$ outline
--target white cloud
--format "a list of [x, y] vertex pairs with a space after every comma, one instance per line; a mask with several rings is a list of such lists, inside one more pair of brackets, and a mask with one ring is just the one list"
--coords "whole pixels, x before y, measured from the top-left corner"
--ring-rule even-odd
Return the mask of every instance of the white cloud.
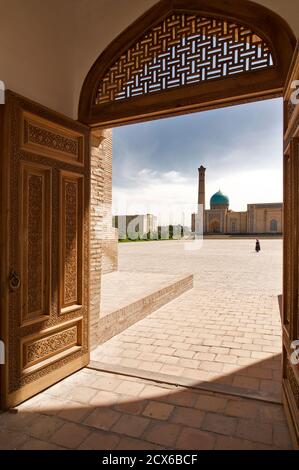
[[237, 172], [232, 175], [229, 174], [225, 177], [215, 179], [210, 183], [208, 178], [207, 181], [206, 189], [207, 201], [219, 189], [230, 198], [230, 210], [243, 211], [247, 209], [247, 204], [256, 203], [282, 202], [283, 196], [283, 190], [282, 171], [278, 169], [268, 170], [259, 170], [245, 171], [241, 171]]
[[190, 225], [191, 212], [196, 210], [196, 180], [189, 179], [175, 171], [165, 172], [159, 172], [148, 169], [143, 169], [134, 177], [135, 183], [134, 187], [123, 188], [115, 186], [113, 188], [113, 210], [114, 214], [142, 214], [151, 213], [160, 217], [162, 223], [183, 223]]

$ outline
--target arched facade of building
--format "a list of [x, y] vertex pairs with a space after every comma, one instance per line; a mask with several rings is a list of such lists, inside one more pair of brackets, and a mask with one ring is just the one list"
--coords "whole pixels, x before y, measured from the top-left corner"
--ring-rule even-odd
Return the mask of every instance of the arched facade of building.
[[211, 233], [220, 233], [220, 224], [219, 220], [212, 220], [210, 224], [210, 229]]
[[[217, 218], [219, 225], [219, 234], [273, 234], [282, 235], [283, 231], [283, 203], [271, 203], [247, 204], [247, 211], [233, 211], [230, 207], [229, 198], [219, 190], [210, 198], [210, 208], [204, 210], [203, 231], [206, 234], [213, 233], [211, 222]], [[205, 202], [205, 174], [199, 174], [198, 189], [198, 193]], [[195, 216], [192, 215], [191, 227], [193, 232], [195, 231], [194, 226]]]

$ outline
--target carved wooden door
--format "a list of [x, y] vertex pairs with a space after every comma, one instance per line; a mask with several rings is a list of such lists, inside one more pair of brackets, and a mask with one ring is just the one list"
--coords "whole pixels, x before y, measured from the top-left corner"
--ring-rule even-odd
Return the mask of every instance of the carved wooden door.
[[7, 91], [5, 105], [1, 107], [1, 192], [1, 339], [4, 343], [6, 356], [1, 376], [1, 398], [3, 408], [13, 406], [86, 365], [89, 359], [88, 338], [88, 286], [89, 192], [89, 128], [64, 117], [14, 94]]
[[283, 307], [283, 398], [295, 445], [299, 447], [299, 330], [299, 204], [299, 85], [299, 43], [294, 57], [284, 94], [284, 211], [284, 284]]

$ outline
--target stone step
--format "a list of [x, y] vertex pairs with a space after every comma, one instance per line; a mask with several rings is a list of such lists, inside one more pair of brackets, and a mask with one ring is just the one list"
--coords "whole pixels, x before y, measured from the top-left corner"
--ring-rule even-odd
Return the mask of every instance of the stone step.
[[155, 371], [144, 370], [125, 366], [118, 364], [109, 364], [101, 362], [97, 360], [91, 360], [87, 368], [102, 372], [137, 378], [150, 381], [159, 384], [176, 385], [174, 386], [193, 389], [237, 397], [243, 398], [275, 404], [282, 404], [281, 397], [264, 391], [245, 388], [223, 383], [217, 383], [217, 381], [209, 381], [197, 380], [182, 376], [175, 376]]
[[148, 273], [118, 272], [104, 275], [102, 283], [102, 301], [99, 326], [99, 344], [102, 344], [114, 336], [120, 333], [132, 325], [189, 290], [193, 288], [193, 275], [165, 275], [158, 273]]

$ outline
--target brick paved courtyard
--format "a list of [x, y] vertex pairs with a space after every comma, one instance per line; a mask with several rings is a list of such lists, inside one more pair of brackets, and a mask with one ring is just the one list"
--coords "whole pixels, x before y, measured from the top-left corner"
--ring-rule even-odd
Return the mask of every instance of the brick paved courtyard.
[[193, 379], [195, 383], [202, 381], [213, 381], [256, 392], [271, 399], [279, 400], [281, 391], [281, 328], [277, 296], [282, 293], [282, 240], [262, 240], [262, 252], [257, 255], [254, 251], [254, 240], [229, 240], [205, 240], [202, 250], [193, 251], [185, 250], [184, 242], [169, 241], [165, 242], [120, 245], [120, 271], [139, 271], [142, 283], [142, 273], [155, 272], [164, 272], [168, 274], [194, 274], [194, 288], [128, 329], [98, 348], [93, 354], [94, 359], [104, 363], [119, 364], [126, 367], [152, 371], [175, 376]]
[[[199, 252], [184, 251], [180, 242], [164, 242], [120, 245], [120, 270], [125, 271], [139, 271], [141, 283], [143, 272], [178, 274], [194, 273], [194, 288], [139, 322], [98, 348], [93, 354], [94, 359], [141, 374], [152, 373], [152, 379], [85, 369], [64, 380], [9, 412], [0, 415], [0, 448], [37, 449], [247, 449], [289, 449], [291, 444], [283, 409], [280, 403], [280, 323], [277, 296], [281, 291], [282, 241], [262, 241], [262, 254], [253, 253], [253, 240], [208, 240]], [[194, 387], [204, 381], [247, 393], [262, 394], [260, 399], [246, 398], [229, 393], [214, 393]], [[176, 377], [179, 385], [180, 378], [189, 377], [191, 387], [171, 384], [171, 377]], [[162, 373], [169, 378], [169, 383], [156, 382], [154, 375]]]

